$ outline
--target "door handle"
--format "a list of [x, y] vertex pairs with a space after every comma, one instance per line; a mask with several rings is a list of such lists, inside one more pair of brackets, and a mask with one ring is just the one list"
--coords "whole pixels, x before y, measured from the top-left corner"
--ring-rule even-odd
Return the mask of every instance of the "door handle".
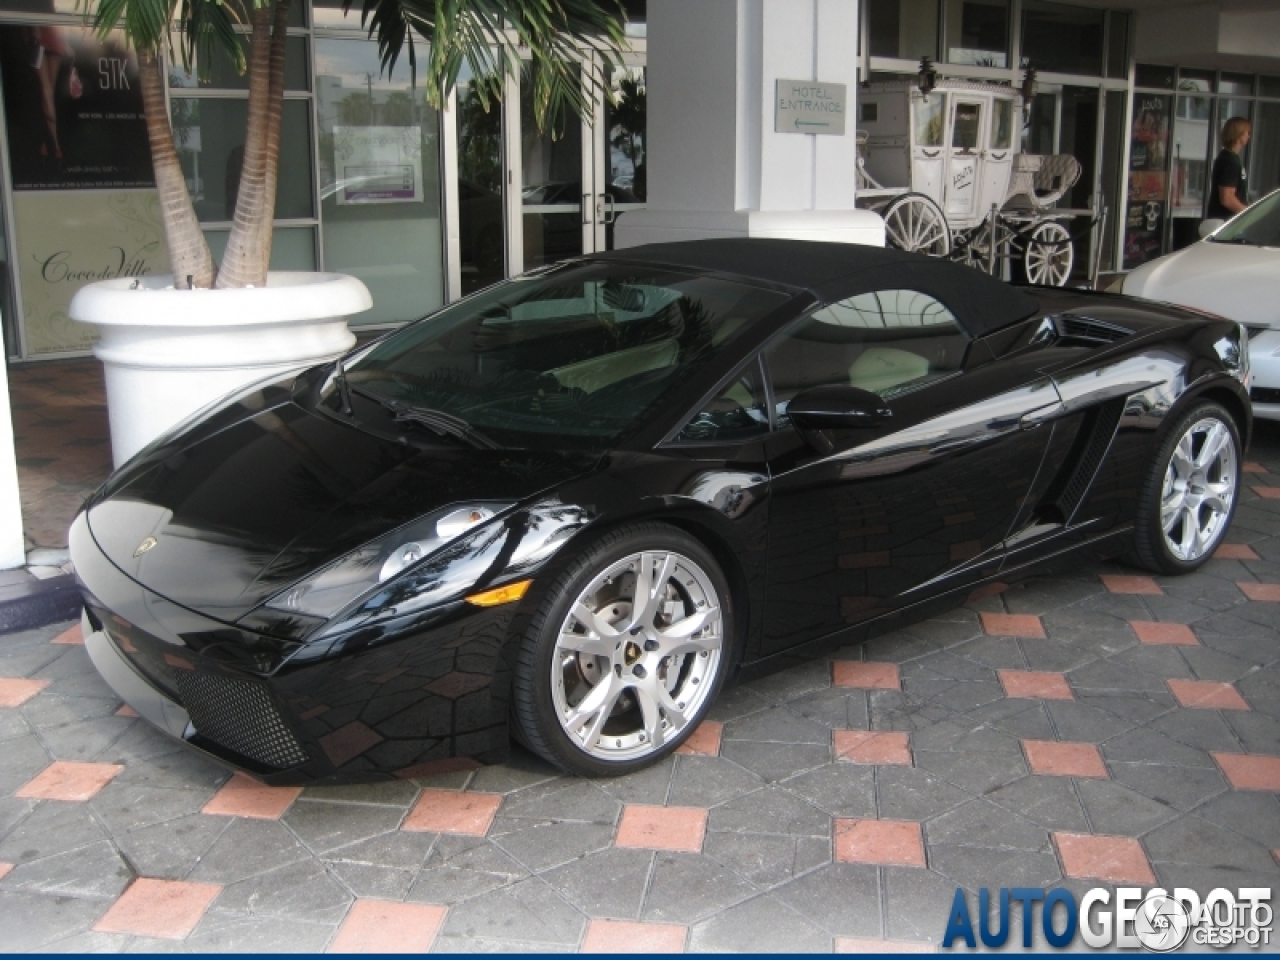
[[993, 160], [999, 161], [1003, 161], [1007, 156], [1007, 152], [1003, 153], [998, 153], [992, 152], [990, 155]]
[[592, 207], [592, 196], [589, 192], [582, 195], [582, 224], [589, 225], [595, 222]]
[[1026, 431], [1035, 429], [1060, 415], [1065, 408], [1061, 400], [1024, 414], [1020, 419], [1019, 423], [1020, 429]]
[[610, 194], [606, 193], [601, 195], [605, 205], [602, 219], [602, 223], [606, 225], [613, 224], [616, 218], [615, 198]]
[[936, 150], [932, 152], [925, 149], [920, 149], [923, 156], [929, 159], [937, 158], [941, 152], [940, 150]]

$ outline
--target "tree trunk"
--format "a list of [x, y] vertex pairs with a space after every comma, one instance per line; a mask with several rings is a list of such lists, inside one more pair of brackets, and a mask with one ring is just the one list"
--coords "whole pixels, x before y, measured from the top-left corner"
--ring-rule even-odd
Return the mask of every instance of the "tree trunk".
[[207, 243], [199, 225], [176, 150], [165, 98], [163, 68], [154, 50], [139, 51], [140, 82], [153, 166], [171, 267], [176, 287], [210, 288], [214, 283], [216, 268]]
[[281, 127], [285, 81], [285, 66], [287, 23], [290, 0], [277, 0], [274, 17], [269, 68], [269, 104], [267, 149], [267, 192], [266, 205], [268, 223], [261, 236], [263, 245], [261, 255], [265, 270], [269, 264], [273, 232], [271, 221], [274, 215], [278, 184]]
[[232, 227], [217, 280], [218, 288], [234, 288], [265, 285], [269, 255], [273, 210], [268, 204], [275, 191], [268, 189], [268, 158], [270, 138], [271, 97], [272, 5], [254, 8], [251, 14], [252, 33], [248, 75], [249, 81], [248, 116], [244, 155]]

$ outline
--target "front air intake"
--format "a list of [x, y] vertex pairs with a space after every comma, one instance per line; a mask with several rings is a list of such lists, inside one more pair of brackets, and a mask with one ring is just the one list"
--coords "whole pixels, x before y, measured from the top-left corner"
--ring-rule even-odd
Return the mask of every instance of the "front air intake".
[[199, 736], [236, 753], [269, 767], [283, 769], [299, 765], [309, 758], [282, 718], [266, 688], [254, 681], [189, 670], [173, 670], [173, 676], [192, 725]]

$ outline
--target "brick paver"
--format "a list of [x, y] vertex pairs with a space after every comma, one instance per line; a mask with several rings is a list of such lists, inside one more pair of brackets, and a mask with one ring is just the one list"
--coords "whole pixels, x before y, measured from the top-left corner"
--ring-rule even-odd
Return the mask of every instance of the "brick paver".
[[723, 724], [715, 721], [703, 721], [677, 750], [678, 753], [688, 755], [715, 756], [719, 754], [721, 743]]
[[63, 645], [84, 645], [84, 638], [80, 624], [77, 623], [68, 629], [52, 639], [51, 643]]
[[1109, 592], [1119, 594], [1152, 595], [1163, 595], [1164, 592], [1154, 578], [1147, 576], [1103, 574], [1100, 579]]
[[19, 798], [84, 802], [92, 798], [117, 776], [124, 769], [122, 765], [114, 764], [56, 761], [46, 768], [14, 794]]
[[1052, 837], [1062, 861], [1064, 875], [1072, 878], [1097, 879], [1116, 884], [1131, 884], [1152, 885], [1157, 880], [1146, 855], [1137, 839], [1119, 836], [1083, 835], [1056, 831]]
[[1232, 684], [1219, 682], [1197, 681], [1181, 679], [1170, 679], [1166, 681], [1175, 698], [1182, 707], [1221, 710], [1250, 710], [1249, 705]]
[[261, 783], [242, 773], [235, 773], [219, 791], [202, 808], [203, 813], [256, 819], [277, 820], [287, 811], [302, 792], [301, 788], [269, 786]]
[[835, 860], [842, 862], [875, 864], [885, 866], [901, 866], [924, 867], [926, 862], [920, 823], [904, 821], [857, 819], [837, 819], [834, 824]]
[[1231, 543], [1223, 543], [1215, 550], [1214, 559], [1251, 560], [1259, 559], [1258, 555], [1250, 545]]
[[860, 764], [877, 765], [912, 765], [912, 759], [908, 733], [895, 731], [834, 730], [832, 734], [835, 753], [840, 758]]
[[29, 700], [50, 684], [50, 680], [41, 679], [11, 678], [0, 678], [0, 707], [7, 708], [18, 707]]
[[1013, 698], [1072, 700], [1074, 695], [1064, 674], [1038, 671], [998, 670], [997, 674], [1007, 696]]
[[688, 930], [682, 925], [659, 923], [647, 923], [606, 919], [592, 919], [589, 924], [581, 948], [582, 953], [680, 953], [684, 951]]
[[409, 831], [482, 836], [486, 835], [502, 802], [502, 797], [496, 794], [442, 790], [424, 790], [403, 824], [402, 829]]
[[1089, 743], [1070, 743], [1034, 740], [1023, 740], [1022, 744], [1032, 773], [1041, 775], [1089, 778], [1108, 778], [1108, 772], [1097, 746]]
[[1249, 600], [1257, 602], [1280, 603], [1280, 583], [1261, 583], [1239, 582], [1237, 585]]
[[670, 807], [628, 804], [624, 807], [614, 842], [619, 847], [696, 853], [702, 849], [706, 828], [708, 813], [706, 809], [687, 807]]
[[1232, 787], [1238, 790], [1251, 790], [1280, 792], [1280, 756], [1250, 755], [1222, 752], [1214, 752], [1212, 756], [1226, 776]]
[[92, 928], [99, 933], [119, 933], [162, 939], [182, 939], [189, 936], [223, 888], [215, 884], [144, 878], [137, 878]]
[[890, 663], [885, 663], [837, 660], [832, 662], [832, 677], [835, 686], [864, 689], [874, 689], [895, 690], [900, 689], [901, 684], [898, 665]]
[[988, 635], [1022, 638], [1038, 639], [1046, 636], [1040, 617], [1027, 614], [1007, 614], [982, 612], [981, 617], [984, 630]]
[[1130, 625], [1140, 642], [1144, 644], [1197, 646], [1199, 642], [1191, 627], [1184, 624], [1147, 621], [1129, 621]]
[[373, 899], [357, 899], [352, 906], [328, 949], [329, 953], [422, 953], [430, 949], [448, 912], [445, 906], [429, 904], [407, 903]]

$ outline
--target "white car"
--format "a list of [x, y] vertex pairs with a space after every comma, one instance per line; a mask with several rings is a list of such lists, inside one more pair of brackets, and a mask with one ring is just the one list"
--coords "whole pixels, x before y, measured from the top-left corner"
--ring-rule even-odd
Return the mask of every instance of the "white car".
[[1193, 245], [1139, 267], [1124, 277], [1122, 293], [1204, 310], [1236, 320], [1248, 329], [1253, 409], [1256, 417], [1280, 421], [1280, 190], [1271, 193]]

